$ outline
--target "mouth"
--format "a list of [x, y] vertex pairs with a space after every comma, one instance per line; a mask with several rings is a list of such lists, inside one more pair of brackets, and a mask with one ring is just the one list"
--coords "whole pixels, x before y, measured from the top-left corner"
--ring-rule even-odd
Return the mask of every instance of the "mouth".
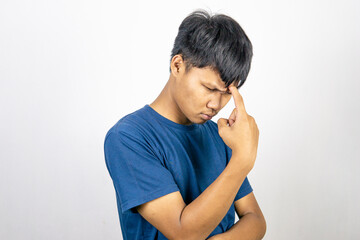
[[203, 119], [207, 120], [211, 120], [214, 115], [201, 114], [203, 118]]

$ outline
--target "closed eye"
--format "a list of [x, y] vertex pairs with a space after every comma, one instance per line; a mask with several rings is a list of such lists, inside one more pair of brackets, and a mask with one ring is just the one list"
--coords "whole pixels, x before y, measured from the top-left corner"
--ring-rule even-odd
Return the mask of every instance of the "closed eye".
[[206, 88], [210, 91], [216, 91], [218, 89], [211, 89], [205, 86], [205, 88]]
[[[204, 85], [204, 87], [208, 89], [208, 90], [212, 92], [216, 91], [220, 91], [220, 90], [216, 89], [212, 89], [207, 87]], [[223, 94], [230, 95], [231, 93], [227, 91], [223, 92], [221, 91], [222, 95]]]

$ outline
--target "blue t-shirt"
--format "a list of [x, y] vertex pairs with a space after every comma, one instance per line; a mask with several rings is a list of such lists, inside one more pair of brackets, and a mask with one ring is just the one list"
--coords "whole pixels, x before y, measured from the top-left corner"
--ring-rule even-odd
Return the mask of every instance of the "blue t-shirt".
[[[231, 150], [223, 141], [218, 133], [217, 124], [210, 120], [202, 124], [183, 125], [174, 122], [162, 116], [147, 104], [144, 107], [123, 117], [107, 132], [104, 143], [104, 149], [106, 165], [114, 184], [116, 195], [118, 211], [122, 233], [124, 240], [163, 240], [168, 239], [137, 212], [135, 207], [142, 204], [173, 192], [180, 191], [184, 201], [188, 205], [200, 195], [222, 173], [231, 157]], [[235, 209], [233, 203], [227, 214], [220, 223], [208, 237], [225, 232], [235, 223]], [[246, 176], [234, 200], [235, 201], [252, 192], [252, 188]]]

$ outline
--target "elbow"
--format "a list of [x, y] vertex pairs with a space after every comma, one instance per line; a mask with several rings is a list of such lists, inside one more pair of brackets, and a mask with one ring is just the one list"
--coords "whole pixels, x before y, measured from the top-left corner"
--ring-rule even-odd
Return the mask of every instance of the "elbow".
[[182, 229], [172, 236], [173, 238], [170, 239], [175, 240], [194, 240], [205, 239], [206, 233], [202, 233], [196, 229], [193, 228], [189, 229], [184, 229], [184, 228]]
[[202, 233], [199, 229], [200, 227], [196, 225], [196, 222], [192, 221], [186, 221], [190, 218], [184, 218], [181, 214], [180, 217], [179, 226], [176, 232], [174, 232], [174, 234], [171, 239], [174, 240], [194, 240], [205, 239], [206, 233]]
[[267, 224], [265, 219], [263, 215], [259, 216], [258, 216], [260, 224], [258, 225], [260, 225], [259, 238], [257, 239], [263, 239], [264, 235], [265, 236], [267, 228]]

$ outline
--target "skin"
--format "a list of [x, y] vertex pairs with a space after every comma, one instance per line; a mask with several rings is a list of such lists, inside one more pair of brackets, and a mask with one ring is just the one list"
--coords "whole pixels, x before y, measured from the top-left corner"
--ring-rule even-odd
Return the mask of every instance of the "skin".
[[193, 68], [186, 74], [185, 65], [181, 55], [175, 55], [171, 62], [171, 72], [168, 82], [160, 94], [150, 106], [161, 115], [179, 124], [188, 125], [195, 123], [201, 124], [207, 121], [203, 114], [216, 115], [229, 101], [233, 96], [236, 107], [231, 114], [228, 119], [220, 118], [217, 123], [220, 135], [224, 141], [232, 150], [232, 156], [227, 166], [217, 179], [194, 200], [189, 205], [185, 204], [179, 191], [171, 193], [138, 206], [137, 210], [144, 218], [165, 235], [169, 239], [183, 239], [192, 240], [205, 239], [221, 221], [233, 202], [240, 220], [224, 233], [215, 235], [207, 239], [216, 240], [236, 239], [249, 240], [262, 239], [266, 231], [266, 222], [253, 192], [235, 202], [233, 200], [243, 181], [254, 165], [257, 149], [259, 132], [254, 118], [246, 113], [242, 97], [235, 86], [235, 83], [226, 88], [218, 73], [209, 68]]
[[[225, 88], [225, 83], [221, 79], [218, 73], [209, 68], [193, 68], [187, 73], [185, 73], [185, 65], [181, 55], [175, 55], [172, 60], [171, 65], [172, 72], [166, 85], [160, 94], [150, 106], [160, 114], [174, 122], [185, 125], [189, 125], [194, 123], [201, 124], [205, 123], [207, 121], [201, 114], [215, 115], [228, 103], [231, 98], [231, 94], [228, 88]], [[234, 82], [231, 86], [235, 86]]]

